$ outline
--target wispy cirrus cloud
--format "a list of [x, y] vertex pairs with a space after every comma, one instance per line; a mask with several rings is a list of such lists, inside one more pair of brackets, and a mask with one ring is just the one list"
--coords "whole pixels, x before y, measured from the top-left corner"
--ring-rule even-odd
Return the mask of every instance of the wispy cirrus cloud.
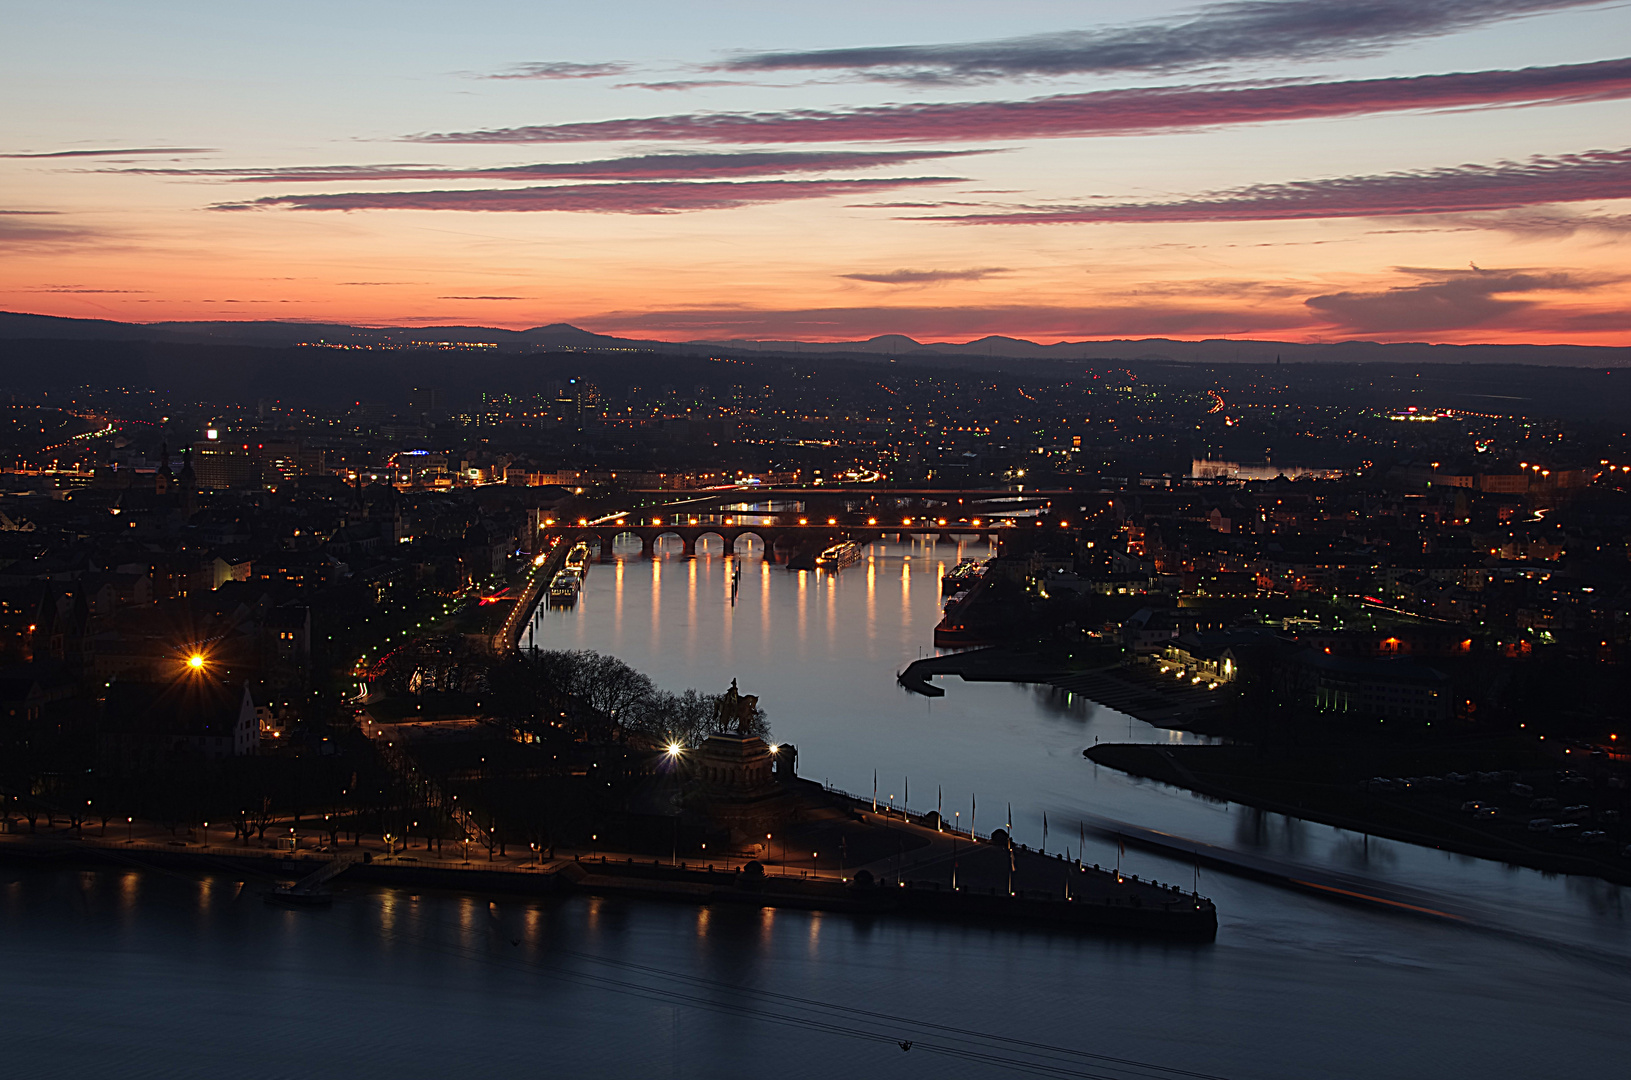
[[230, 168], [128, 168], [96, 170], [113, 173], [183, 178], [215, 179], [251, 183], [292, 182], [313, 183], [374, 181], [475, 179], [511, 180], [570, 179], [599, 180], [718, 179], [799, 173], [860, 170], [998, 152], [991, 150], [851, 151], [804, 151], [791, 150], [724, 153], [664, 153], [579, 162], [533, 164], [490, 168], [452, 168], [418, 164], [346, 165], [260, 169]]
[[1614, 283], [1609, 279], [1591, 278], [1560, 271], [1486, 270], [1475, 267], [1468, 270], [1399, 269], [1427, 279], [1380, 291], [1352, 291], [1309, 297], [1304, 305], [1339, 327], [1361, 333], [1388, 334], [1448, 331], [1512, 321], [1537, 305], [1535, 300], [1520, 298], [1527, 294], [1561, 292], [1577, 295]]
[[738, 56], [715, 65], [715, 69], [742, 72], [813, 70], [845, 72], [869, 80], [931, 84], [986, 82], [1004, 78], [1183, 70], [1254, 61], [1280, 61], [1370, 54], [1401, 43], [1453, 33], [1512, 18], [1600, 5], [1607, 0], [1237, 0], [1210, 4], [1177, 19], [1084, 31], [1071, 31], [984, 42], [767, 52]]
[[662, 214], [737, 208], [751, 205], [822, 198], [916, 186], [960, 182], [955, 177], [912, 177], [863, 180], [784, 180], [725, 182], [633, 182], [614, 184], [589, 184], [523, 188], [405, 192], [364, 192], [271, 196], [244, 203], [217, 204], [212, 210], [244, 210], [279, 207], [312, 211], [383, 209], [494, 212], [569, 212], [573, 213]]
[[95, 240], [100, 235], [96, 230], [55, 220], [61, 216], [55, 211], [0, 209], [0, 250], [19, 250], [48, 249]]
[[1598, 233], [1610, 238], [1631, 234], [1631, 214], [1575, 213], [1561, 207], [1547, 208], [1529, 208], [1485, 214], [1467, 214], [1445, 215], [1440, 219], [1430, 222], [1427, 231], [1449, 228], [1499, 232], [1525, 239], [1556, 239], [1586, 233]]
[[506, 70], [481, 76], [486, 79], [501, 80], [564, 80], [589, 79], [623, 75], [632, 69], [632, 65], [618, 62], [585, 63], [557, 61], [553, 62], [536, 62], [516, 64]]
[[144, 148], [85, 149], [30, 153], [12, 153], [0, 154], [0, 158], [13, 159], [48, 159], [90, 157], [161, 155], [191, 155], [217, 152], [209, 148], [163, 147]]
[[127, 289], [86, 288], [67, 286], [46, 286], [41, 288], [31, 289], [25, 291], [36, 293], [63, 294], [136, 294], [145, 293], [150, 290]]
[[1377, 79], [1259, 85], [1219, 84], [1134, 88], [1059, 95], [1015, 101], [887, 104], [843, 110], [800, 110], [748, 113], [701, 113], [416, 135], [406, 141], [433, 144], [529, 144], [645, 140], [757, 144], [901, 141], [986, 141], [1004, 139], [1118, 136], [1297, 120], [1336, 118], [1405, 111], [1454, 110], [1626, 99], [1631, 96], [1631, 58], [1579, 64]]
[[963, 270], [922, 270], [902, 269], [879, 273], [851, 273], [839, 275], [841, 278], [863, 282], [899, 286], [928, 285], [954, 281], [976, 281], [1011, 273], [1006, 267], [988, 267]]
[[1550, 204], [1631, 198], [1631, 150], [1589, 152], [1490, 165], [1473, 164], [1419, 171], [1257, 185], [1167, 202], [1075, 204], [957, 215], [925, 215], [915, 219], [969, 224], [1191, 223], [1369, 217], [1404, 217], [1497, 211]]
[[446, 295], [435, 298], [441, 300], [488, 301], [517, 301], [530, 299], [526, 297], [503, 295]]
[[731, 79], [677, 79], [660, 81], [632, 82], [614, 84], [614, 89], [635, 89], [662, 92], [675, 92], [729, 86], [747, 86], [763, 84]]

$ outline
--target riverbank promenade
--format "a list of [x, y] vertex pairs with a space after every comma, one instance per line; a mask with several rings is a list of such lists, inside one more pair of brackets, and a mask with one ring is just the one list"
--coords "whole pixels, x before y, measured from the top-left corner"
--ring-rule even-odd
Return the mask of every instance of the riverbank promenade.
[[[337, 839], [268, 827], [266, 840], [232, 841], [228, 830], [174, 830], [135, 820], [74, 828], [60, 824], [0, 833], [0, 859], [124, 869], [230, 874], [263, 892], [309, 877], [341, 858], [350, 864], [336, 876], [339, 885], [400, 885], [482, 893], [554, 894], [575, 892], [674, 902], [743, 904], [883, 915], [888, 914], [1111, 932], [1143, 933], [1207, 940], [1216, 934], [1216, 913], [1211, 901], [1191, 893], [1019, 847], [907, 820], [898, 812], [873, 812], [857, 800], [835, 794], [836, 814], [804, 822], [759, 852], [684, 859], [597, 850], [499, 852], [474, 845], [419, 841], [406, 847], [398, 838]], [[845, 849], [866, 853], [860, 865], [840, 865]]]

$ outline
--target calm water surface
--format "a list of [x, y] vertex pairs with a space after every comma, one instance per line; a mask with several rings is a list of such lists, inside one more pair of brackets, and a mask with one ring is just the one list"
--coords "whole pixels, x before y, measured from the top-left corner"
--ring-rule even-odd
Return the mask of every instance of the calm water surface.
[[[352, 888], [326, 914], [270, 910], [235, 881], [149, 873], [0, 870], [0, 1069], [5, 1076], [298, 1077], [630, 1076], [663, 1077], [997, 1076], [1046, 1065], [1045, 1075], [1286, 1077], [1623, 1077], [1631, 1044], [1631, 942], [1621, 890], [1374, 840], [1198, 798], [1092, 766], [1079, 755], [1095, 739], [1183, 740], [1106, 709], [1021, 687], [948, 681], [946, 698], [930, 701], [900, 692], [893, 673], [928, 648], [939, 605], [938, 573], [984, 549], [944, 545], [874, 545], [868, 559], [835, 575], [790, 572], [746, 556], [734, 607], [727, 561], [718, 554], [645, 560], [625, 551], [594, 568], [575, 611], [540, 613], [530, 639], [543, 648], [584, 647], [615, 653], [670, 688], [723, 689], [733, 677], [767, 707], [778, 739], [798, 743], [802, 773], [856, 791], [910, 796], [913, 807], [961, 811], [985, 831], [1012, 814], [1017, 835], [1036, 845], [1047, 813], [1052, 851], [1077, 846], [1076, 814], [1090, 813], [1415, 889], [1467, 917], [1466, 928], [1338, 905], [1210, 871], [1199, 882], [1221, 908], [1218, 942], [1199, 946], [765, 911], [746, 912], [576, 899], [540, 905]], [[1188, 884], [1192, 868], [1130, 850], [1125, 870]], [[1110, 862], [1115, 852], [1088, 837], [1087, 861]]]

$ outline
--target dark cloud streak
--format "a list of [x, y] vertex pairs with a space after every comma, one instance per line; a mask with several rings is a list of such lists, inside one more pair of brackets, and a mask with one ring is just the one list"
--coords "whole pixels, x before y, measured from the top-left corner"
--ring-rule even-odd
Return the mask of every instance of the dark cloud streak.
[[702, 113], [418, 135], [406, 141], [433, 144], [516, 144], [648, 140], [759, 144], [885, 141], [986, 141], [1004, 139], [1121, 136], [1283, 121], [1348, 117], [1402, 111], [1453, 110], [1615, 100], [1631, 97], [1631, 58], [1581, 64], [1322, 83], [1280, 83], [1258, 86], [1218, 85], [1130, 88], [1011, 101], [891, 104], [837, 111], [807, 110], [749, 113]]
[[54, 152], [0, 154], [0, 158], [11, 159], [52, 159], [107, 156], [170, 155], [185, 155], [213, 153], [217, 150], [206, 148], [165, 147], [161, 148], [130, 148], [58, 151]]
[[259, 169], [171, 169], [133, 168], [100, 170], [119, 174], [208, 179], [217, 178], [246, 183], [300, 182], [305, 183], [411, 180], [486, 179], [509, 180], [569, 179], [602, 180], [716, 179], [876, 168], [995, 152], [990, 150], [924, 150], [920, 151], [760, 151], [729, 153], [668, 153], [570, 163], [546, 163], [490, 168], [447, 168], [416, 164], [348, 165]]
[[976, 281], [1009, 273], [1007, 268], [989, 267], [957, 271], [901, 269], [883, 273], [853, 273], [838, 275], [842, 278], [870, 283], [892, 285], [926, 285], [952, 281]]
[[565, 80], [598, 78], [626, 74], [633, 65], [618, 62], [590, 63], [562, 62], [540, 62], [517, 64], [507, 71], [487, 75], [483, 78], [495, 80]]
[[1597, 151], [1489, 165], [1472, 164], [1431, 170], [1259, 185], [1169, 202], [1091, 204], [960, 215], [935, 215], [916, 218], [966, 224], [1192, 223], [1459, 214], [1510, 210], [1538, 205], [1631, 198], [1631, 149], [1615, 151]]
[[1074, 31], [968, 44], [890, 46], [762, 53], [733, 58], [715, 66], [718, 71], [755, 72], [798, 70], [843, 71], [871, 80], [933, 84], [984, 82], [1003, 78], [1186, 70], [1240, 62], [1302, 60], [1320, 57], [1366, 55], [1400, 43], [1453, 33], [1512, 18], [1601, 4], [1606, 0], [1241, 0], [1207, 5], [1183, 21], [1139, 24], [1092, 31]]
[[784, 180], [732, 182], [640, 182], [501, 189], [289, 195], [266, 197], [246, 203], [218, 204], [213, 210], [243, 210], [276, 207], [313, 211], [382, 209], [499, 212], [544, 212], [658, 214], [736, 208], [751, 205], [820, 198], [960, 181], [949, 177], [916, 177], [866, 180]]
[[1432, 272], [1430, 280], [1377, 292], [1346, 292], [1310, 297], [1304, 305], [1340, 327], [1363, 333], [1389, 334], [1452, 330], [1509, 320], [1536, 305], [1530, 300], [1509, 298], [1515, 294], [1560, 291], [1579, 293], [1608, 283], [1561, 272], [1478, 271]]

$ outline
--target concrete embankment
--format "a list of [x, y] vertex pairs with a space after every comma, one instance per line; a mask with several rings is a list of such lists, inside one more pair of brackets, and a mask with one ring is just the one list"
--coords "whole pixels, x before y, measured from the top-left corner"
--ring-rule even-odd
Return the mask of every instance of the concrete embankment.
[[900, 685], [913, 692], [932, 697], [944, 696], [945, 690], [929, 681], [937, 676], [956, 675], [965, 681], [1048, 682], [1068, 674], [1068, 665], [1033, 654], [992, 647], [922, 658], [911, 663], [896, 677]]
[[[300, 880], [327, 864], [333, 856], [323, 852], [288, 853], [234, 847], [190, 845], [177, 847], [139, 842], [134, 844], [88, 839], [0, 837], [0, 859], [36, 865], [67, 865], [203, 873], [228, 873], [272, 885]], [[356, 860], [342, 875], [347, 882], [440, 888], [456, 891], [543, 894], [561, 888], [552, 867], [490, 869], [477, 862], [465, 864], [451, 860], [423, 861], [413, 858], [383, 857], [369, 861]]]
[[[391, 857], [355, 861], [343, 874], [343, 881], [401, 887], [427, 887], [467, 893], [543, 895], [574, 892], [669, 902], [780, 907], [862, 915], [894, 915], [1100, 932], [1150, 934], [1207, 941], [1216, 936], [1216, 911], [1209, 900], [1137, 880], [1109, 881], [1109, 875], [1031, 853], [1023, 854], [1078, 882], [1074, 896], [1069, 888], [1008, 890], [989, 866], [982, 874], [973, 857], [976, 849], [1007, 867], [1007, 851], [964, 840], [964, 886], [921, 880], [934, 866], [919, 866], [920, 875], [894, 880], [859, 874], [849, 878], [807, 876], [773, 867], [767, 872], [637, 860], [631, 856], [583, 856], [499, 869], [456, 861]], [[224, 873], [262, 881], [267, 888], [307, 877], [334, 857], [320, 852], [292, 854], [236, 848], [116, 842], [90, 838], [0, 836], [0, 858], [37, 865], [88, 866], [164, 872]]]
[[[937, 881], [874, 879], [865, 884], [850, 880], [781, 876], [773, 871], [760, 878], [738, 870], [675, 868], [602, 858], [566, 866], [558, 876], [573, 889], [591, 893], [699, 903], [781, 907], [855, 914], [892, 915], [964, 921], [1042, 926], [1086, 931], [1150, 934], [1209, 941], [1216, 935], [1216, 911], [1210, 901], [1171, 889], [1126, 881], [1116, 895], [1085, 888], [1083, 895], [1067, 900], [1064, 893], [1035, 890], [1010, 891], [997, 885], [948, 887]], [[1073, 869], [1080, 876], [1098, 872]]]
[[556, 538], [543, 556], [543, 561], [527, 568], [511, 586], [520, 586], [514, 604], [499, 607], [504, 614], [503, 621], [491, 638], [493, 651], [502, 656], [515, 649], [536, 608], [554, 575], [561, 569], [570, 547], [564, 538]]
[[904, 689], [929, 697], [942, 697], [946, 690], [930, 681], [939, 676], [956, 675], [968, 682], [997, 681], [1047, 684], [1155, 725], [1190, 730], [1210, 731], [1217, 727], [1216, 714], [1225, 701], [1214, 691], [1186, 684], [1163, 681], [1145, 669], [1112, 663], [1084, 669], [1059, 659], [1003, 647], [988, 647], [915, 660], [897, 675], [897, 681]]

